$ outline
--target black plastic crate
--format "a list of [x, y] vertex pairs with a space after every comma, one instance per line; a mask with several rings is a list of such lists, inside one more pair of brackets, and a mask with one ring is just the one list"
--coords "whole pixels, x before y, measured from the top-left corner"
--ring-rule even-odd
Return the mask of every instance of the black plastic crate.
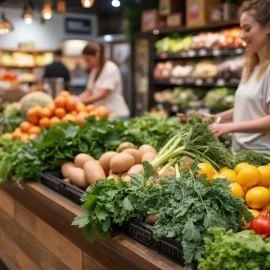
[[[182, 266], [184, 265], [183, 252], [180, 243], [172, 239], [165, 238], [161, 240], [156, 241], [153, 236], [153, 228], [142, 221], [138, 219], [132, 219], [131, 221], [120, 227], [115, 225], [114, 229], [123, 232], [133, 239], [141, 243], [151, 249], [163, 255], [173, 261]], [[76, 204], [81, 205], [80, 199], [85, 191], [71, 184], [64, 181], [61, 172], [57, 171], [58, 172], [53, 172], [43, 173], [41, 178], [41, 182], [58, 193], [64, 196]]]
[[79, 205], [81, 205], [80, 197], [83, 195], [85, 191], [79, 188], [72, 184], [68, 183], [63, 180], [63, 177], [60, 171], [58, 171], [54, 172], [42, 173], [41, 178], [41, 183], [50, 188], [69, 199], [75, 203]]

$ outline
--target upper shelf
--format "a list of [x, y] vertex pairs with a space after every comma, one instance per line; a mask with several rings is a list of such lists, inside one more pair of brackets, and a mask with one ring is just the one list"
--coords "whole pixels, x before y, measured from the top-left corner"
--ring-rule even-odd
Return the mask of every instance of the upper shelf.
[[207, 49], [201, 48], [203, 49], [191, 49], [179, 52], [180, 53], [171, 53], [165, 52], [161, 53], [157, 53], [155, 57], [156, 60], [160, 60], [179, 59], [200, 58], [207, 57], [229, 56], [235, 56], [244, 54], [245, 50], [244, 48], [233, 48], [221, 49], [217, 48], [211, 49]]

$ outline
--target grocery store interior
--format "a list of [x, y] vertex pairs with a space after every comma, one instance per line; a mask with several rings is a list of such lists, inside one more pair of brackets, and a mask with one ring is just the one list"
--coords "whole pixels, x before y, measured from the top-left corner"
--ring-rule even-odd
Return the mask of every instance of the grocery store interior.
[[0, 270], [89, 270], [148, 270], [256, 270], [270, 270], [270, 0], [72, 0], [0, 0]]

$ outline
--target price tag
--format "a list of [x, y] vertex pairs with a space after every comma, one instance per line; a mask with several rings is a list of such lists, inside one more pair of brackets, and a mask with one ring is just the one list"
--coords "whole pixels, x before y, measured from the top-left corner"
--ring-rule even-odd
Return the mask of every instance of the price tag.
[[196, 54], [197, 53], [193, 50], [188, 50], [187, 54], [189, 58], [190, 57], [194, 57]]
[[217, 86], [224, 86], [225, 84], [225, 80], [223, 79], [218, 79], [217, 82]]
[[207, 55], [207, 51], [204, 49], [200, 49], [199, 52], [199, 56], [203, 56], [202, 57]]
[[173, 113], [174, 112], [178, 112], [179, 110], [178, 105], [172, 105], [171, 109]]
[[195, 84], [195, 85], [199, 86], [203, 85], [203, 80], [201, 79], [196, 79]]
[[237, 54], [243, 54], [244, 52], [245, 51], [241, 48], [237, 48], [236, 51]]
[[216, 56], [220, 56], [221, 54], [221, 53], [220, 49], [214, 49], [213, 51], [213, 55]]

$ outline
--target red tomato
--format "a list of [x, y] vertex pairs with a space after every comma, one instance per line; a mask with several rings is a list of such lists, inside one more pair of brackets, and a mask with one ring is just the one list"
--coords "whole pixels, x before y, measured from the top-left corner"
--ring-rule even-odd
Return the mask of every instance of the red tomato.
[[265, 211], [262, 211], [259, 216], [255, 217], [252, 221], [250, 225], [250, 229], [252, 229], [257, 234], [261, 235], [265, 235], [266, 238], [270, 238], [270, 210], [269, 212], [268, 210], [266, 214]]

